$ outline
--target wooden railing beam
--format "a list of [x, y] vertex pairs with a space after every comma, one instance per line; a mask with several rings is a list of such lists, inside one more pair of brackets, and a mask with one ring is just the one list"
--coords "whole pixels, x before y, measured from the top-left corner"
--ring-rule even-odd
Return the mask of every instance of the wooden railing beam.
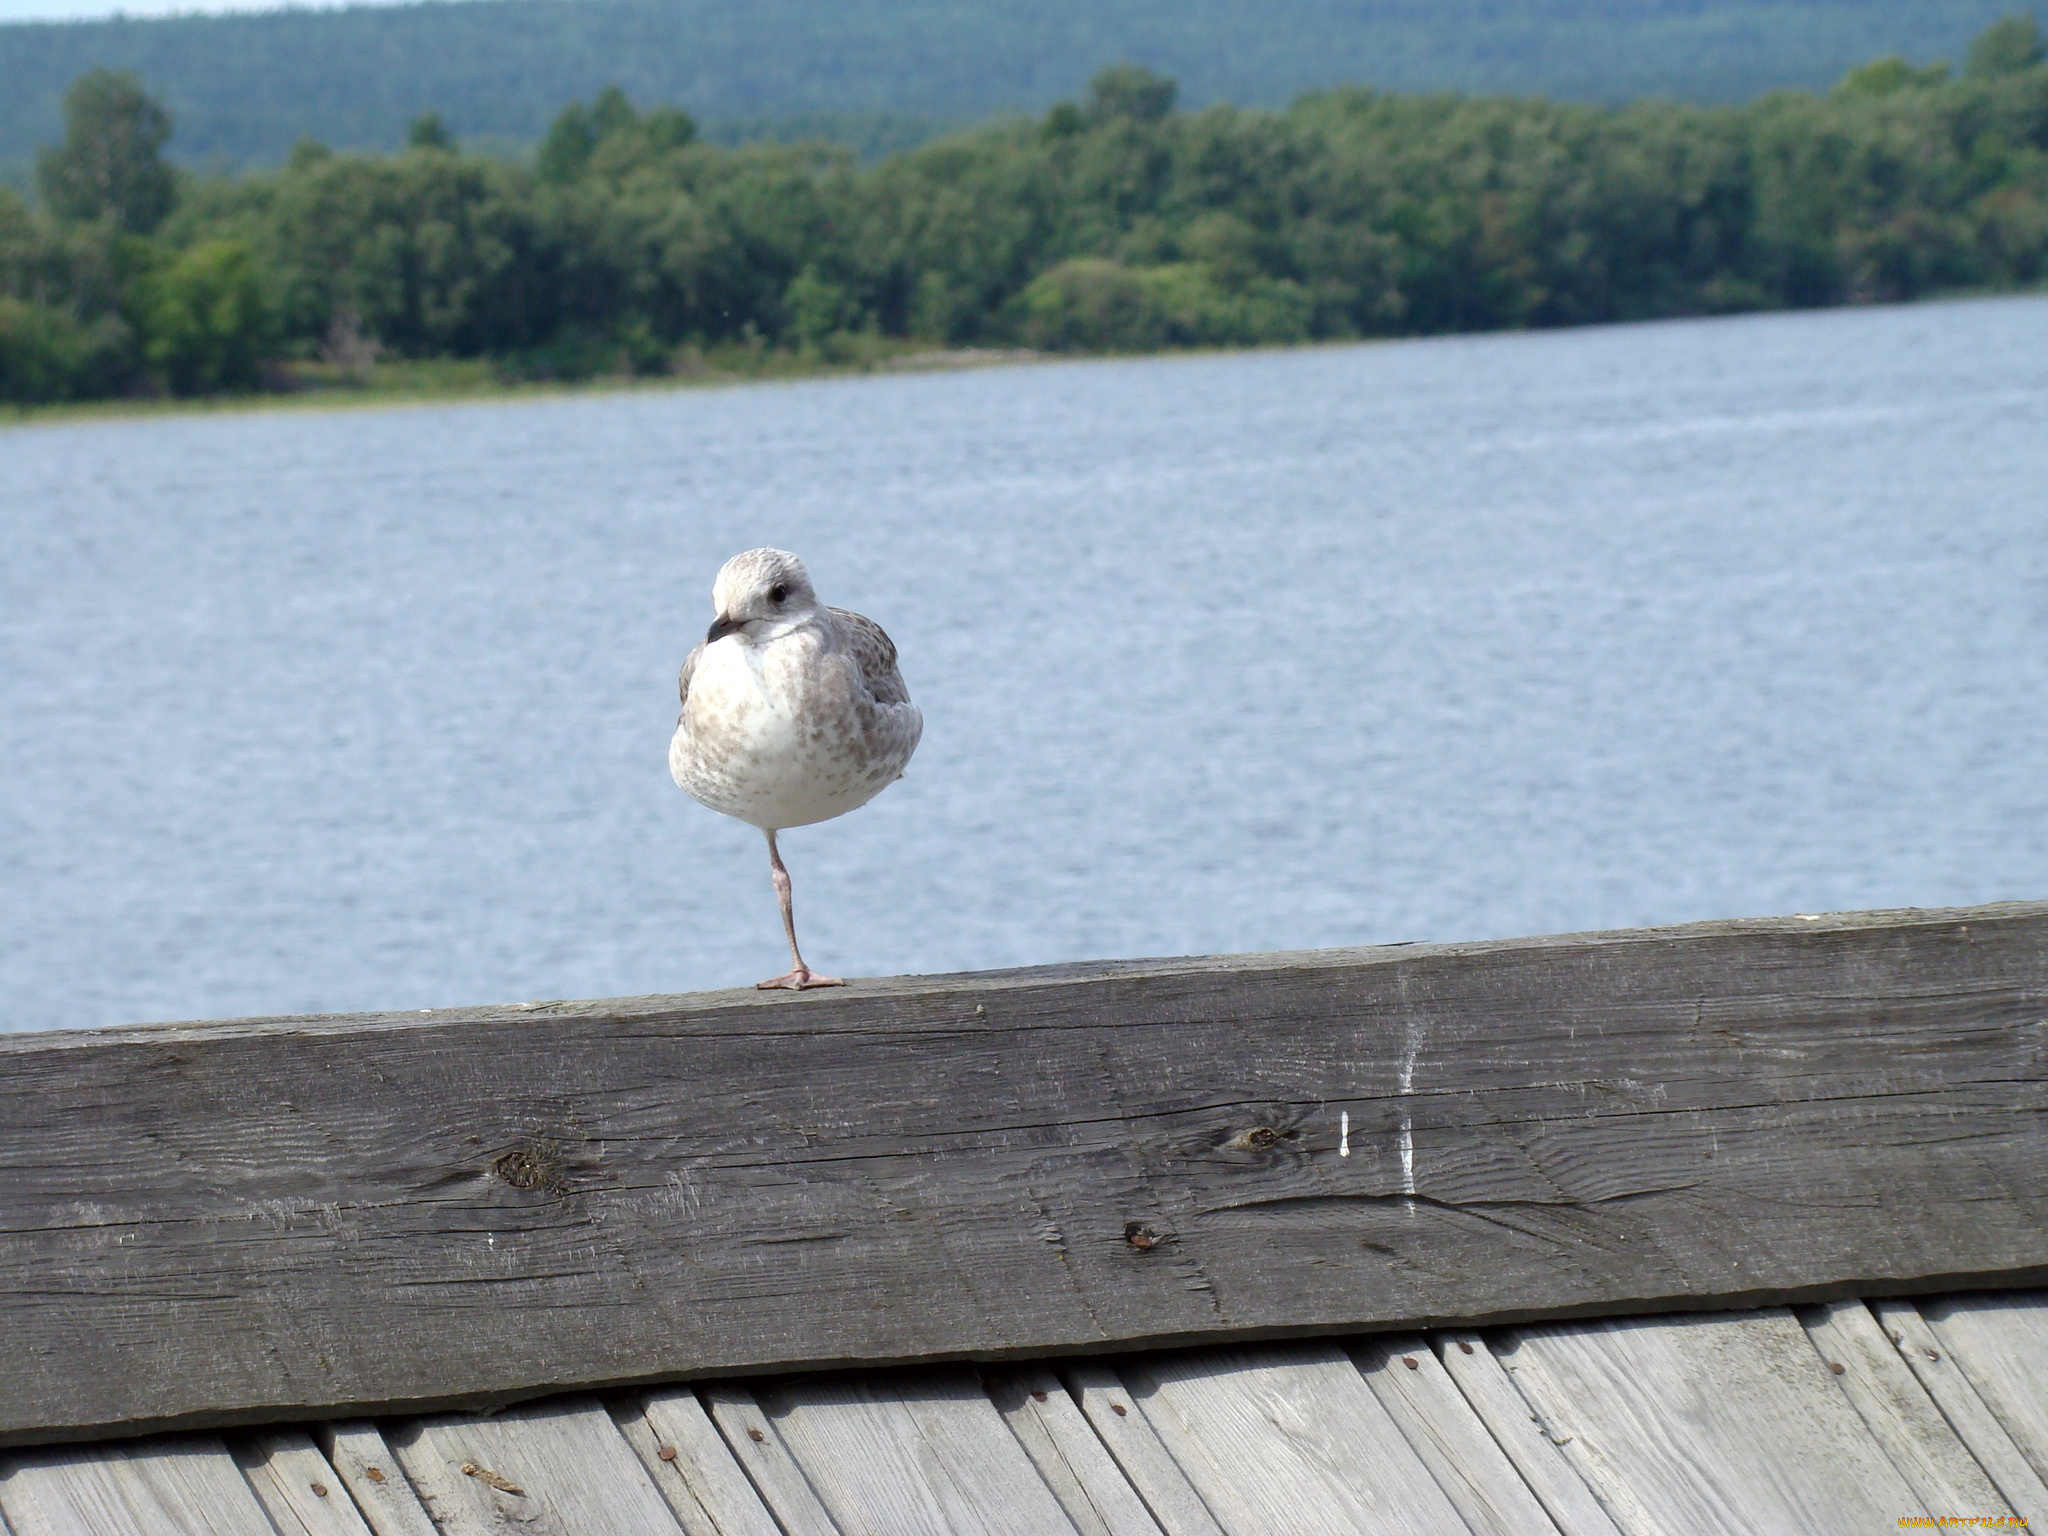
[[1221, 1340], [2031, 1283], [2048, 1273], [2048, 903], [1743, 922], [1506, 942], [1133, 963], [874, 982], [804, 996], [741, 993], [0, 1037], [0, 1441], [20, 1443], [179, 1426], [481, 1404], [571, 1387], [844, 1364], [1056, 1354]]

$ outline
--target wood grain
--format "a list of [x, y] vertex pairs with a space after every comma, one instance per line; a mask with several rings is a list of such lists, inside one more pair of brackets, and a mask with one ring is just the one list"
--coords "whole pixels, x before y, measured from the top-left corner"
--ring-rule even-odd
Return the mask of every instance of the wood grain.
[[323, 1424], [316, 1429], [316, 1441], [376, 1536], [437, 1536], [436, 1527], [405, 1476], [398, 1461], [377, 1426], [364, 1420]]
[[1139, 1494], [1166, 1536], [1226, 1536], [1223, 1529], [1184, 1470], [1150, 1424], [1120, 1376], [1106, 1365], [1076, 1364], [1065, 1377], [1086, 1420]]
[[[2048, 1479], [2048, 1294], [2026, 1293], [2005, 1296], [1945, 1298], [1917, 1307], [1942, 1348], [1969, 1379], [1980, 1400], [1990, 1409], [2037, 1474]], [[2048, 1520], [2048, 1510], [2030, 1516], [2035, 1520]]]
[[[665, 1443], [630, 1398], [620, 1397], [606, 1404], [608, 1412], [682, 1528], [683, 1536], [723, 1536], [714, 1520], [697, 1497], [693, 1487], [675, 1465], [682, 1453], [673, 1445]], [[766, 1529], [772, 1535], [774, 1527], [770, 1520]]]
[[643, 1400], [645, 1422], [654, 1439], [656, 1461], [663, 1466], [666, 1478], [682, 1483], [687, 1499], [671, 1499], [672, 1504], [693, 1505], [710, 1521], [716, 1536], [777, 1536], [776, 1524], [694, 1393], [685, 1388], [650, 1394]]
[[1140, 1358], [1118, 1368], [1132, 1398], [1229, 1536], [1260, 1536], [1279, 1531], [1343, 1531], [1365, 1536], [1408, 1536], [1417, 1530], [1465, 1536], [1467, 1525], [1345, 1353], [1330, 1343], [1294, 1343]]
[[0, 1331], [0, 1443], [495, 1403], [562, 1390], [832, 1365], [982, 1359], [2048, 1281], [2048, 905], [1739, 923], [1498, 943], [1120, 964], [857, 984], [828, 994], [736, 994], [0, 1037]]
[[681, 1525], [607, 1412], [589, 1398], [571, 1398], [488, 1416], [450, 1415], [409, 1422], [390, 1441], [409, 1479], [419, 1491], [445, 1536], [476, 1536], [513, 1529], [536, 1536], [681, 1536]]
[[[1973, 1382], [1946, 1350], [1919, 1311], [1907, 1301], [1879, 1300], [1870, 1306], [1880, 1325], [1904, 1361], [2016, 1514], [2032, 1522], [2048, 1519], [2048, 1486], [1996, 1413], [1980, 1397]], [[1966, 1515], [1973, 1511], [1946, 1511]], [[2038, 1378], [2031, 1386], [2038, 1393]]]
[[302, 1429], [287, 1429], [231, 1438], [227, 1447], [282, 1536], [374, 1536], [344, 1484], [309, 1435]]
[[1557, 1527], [1481, 1418], [1477, 1416], [1422, 1336], [1391, 1335], [1363, 1342], [1351, 1352], [1368, 1385], [1476, 1536], [1559, 1536]]
[[277, 1536], [276, 1528], [222, 1441], [217, 1436], [181, 1436], [173, 1438], [27, 1452], [0, 1458], [0, 1506], [17, 1536], [165, 1536], [204, 1533], [208, 1536]]
[[715, 1384], [704, 1389], [703, 1403], [711, 1419], [735, 1459], [787, 1536], [840, 1536], [835, 1522], [753, 1393], [737, 1384]]
[[1027, 1366], [1003, 1371], [987, 1383], [991, 1399], [1082, 1536], [1162, 1536], [1159, 1525], [1081, 1413], [1062, 1382], [1050, 1368]]
[[1800, 1321], [1838, 1384], [1926, 1509], [1942, 1513], [1993, 1516], [2012, 1513], [1998, 1491], [1901, 1358], [1863, 1302], [1845, 1301], [1799, 1310]]
[[1449, 1330], [1440, 1335], [1443, 1365], [1486, 1430], [1511, 1461], [1564, 1536], [1622, 1536], [1610, 1515], [1572, 1462], [1567, 1459], [1540, 1416], [1493, 1354], [1487, 1335], [1476, 1331]]
[[937, 1372], [877, 1373], [757, 1387], [754, 1395], [844, 1536], [1075, 1536], [1074, 1527], [971, 1371], [955, 1367]]
[[1852, 1532], [1896, 1529], [1900, 1516], [1929, 1514], [1874, 1440], [1789, 1312], [1776, 1309], [1718, 1316], [1641, 1319], [1521, 1330], [1504, 1362], [1563, 1447], [1628, 1536], [1695, 1536], [1701, 1532]]

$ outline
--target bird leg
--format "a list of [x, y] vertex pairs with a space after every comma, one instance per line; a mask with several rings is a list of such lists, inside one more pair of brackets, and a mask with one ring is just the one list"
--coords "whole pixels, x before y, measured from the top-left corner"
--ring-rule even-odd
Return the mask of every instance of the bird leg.
[[766, 834], [771, 861], [771, 876], [778, 898], [785, 931], [793, 959], [793, 969], [787, 974], [758, 983], [758, 989], [802, 989], [845, 985], [843, 979], [824, 976], [812, 972], [803, 960], [798, 947], [793, 919], [792, 882], [779, 854], [775, 832], [767, 829]]

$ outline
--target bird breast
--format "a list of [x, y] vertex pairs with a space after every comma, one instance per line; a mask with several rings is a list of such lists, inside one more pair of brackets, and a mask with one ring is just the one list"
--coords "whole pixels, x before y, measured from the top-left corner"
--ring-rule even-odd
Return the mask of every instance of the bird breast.
[[[809, 625], [761, 644], [733, 634], [704, 647], [691, 674], [687, 699], [671, 748], [670, 763], [676, 784], [708, 807], [758, 826], [779, 829], [825, 820], [859, 807], [899, 776], [917, 740], [915, 706], [876, 706], [851, 659], [829, 645], [818, 627]], [[905, 723], [879, 717], [895, 710], [909, 711]]]

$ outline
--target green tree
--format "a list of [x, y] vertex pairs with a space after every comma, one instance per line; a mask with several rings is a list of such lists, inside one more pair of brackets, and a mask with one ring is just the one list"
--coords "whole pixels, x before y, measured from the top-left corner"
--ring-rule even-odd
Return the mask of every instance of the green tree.
[[164, 384], [175, 394], [192, 395], [255, 387], [273, 340], [273, 325], [250, 249], [239, 241], [215, 239], [192, 246], [143, 280], [141, 309], [145, 359]]
[[846, 288], [822, 275], [815, 266], [806, 266], [791, 283], [785, 294], [784, 305], [790, 332], [806, 350], [823, 350], [835, 335], [856, 328], [860, 319], [858, 308]]
[[536, 155], [536, 172], [543, 181], [558, 184], [571, 183], [590, 169], [600, 147], [609, 145], [599, 171], [614, 171], [638, 165], [649, 157], [686, 146], [696, 140], [697, 124], [688, 113], [676, 108], [654, 108], [644, 114], [637, 112], [624, 92], [614, 84], [601, 91], [589, 107], [574, 101], [555, 118]]
[[1107, 66], [1090, 80], [1085, 116], [1094, 121], [1128, 118], [1141, 122], [1158, 122], [1172, 112], [1178, 96], [1178, 85], [1174, 80], [1137, 64], [1128, 62]]
[[1947, 63], [1916, 67], [1901, 57], [1890, 56], [1866, 63], [1848, 71], [1834, 89], [1834, 96], [1843, 99], [1885, 97], [1904, 90], [1928, 88], [1942, 84], [1949, 78], [1950, 70]]
[[408, 124], [407, 143], [410, 148], [451, 151], [457, 147], [456, 140], [439, 113], [430, 111], [416, 117]]
[[639, 118], [628, 97], [617, 85], [610, 85], [601, 90], [593, 102], [590, 115], [592, 126], [599, 141], [631, 129], [637, 125]]
[[124, 373], [125, 329], [112, 314], [83, 323], [66, 310], [0, 295], [0, 400], [19, 405], [87, 398], [114, 393], [119, 387]]
[[146, 234], [158, 227], [175, 202], [175, 181], [160, 152], [171, 133], [171, 119], [130, 74], [98, 69], [77, 79], [64, 96], [66, 135], [62, 146], [43, 152], [38, 164], [38, 179], [45, 205], [60, 218], [82, 221], [107, 219], [127, 233]]
[[1970, 46], [1965, 66], [1965, 77], [1976, 79], [1992, 79], [2022, 72], [2040, 64], [2048, 54], [2039, 25], [2031, 16], [2009, 14], [1980, 33]]
[[587, 167], [598, 141], [598, 135], [589, 109], [579, 101], [573, 102], [556, 116], [538, 150], [536, 160], [536, 171], [543, 181], [560, 184], [574, 181]]

